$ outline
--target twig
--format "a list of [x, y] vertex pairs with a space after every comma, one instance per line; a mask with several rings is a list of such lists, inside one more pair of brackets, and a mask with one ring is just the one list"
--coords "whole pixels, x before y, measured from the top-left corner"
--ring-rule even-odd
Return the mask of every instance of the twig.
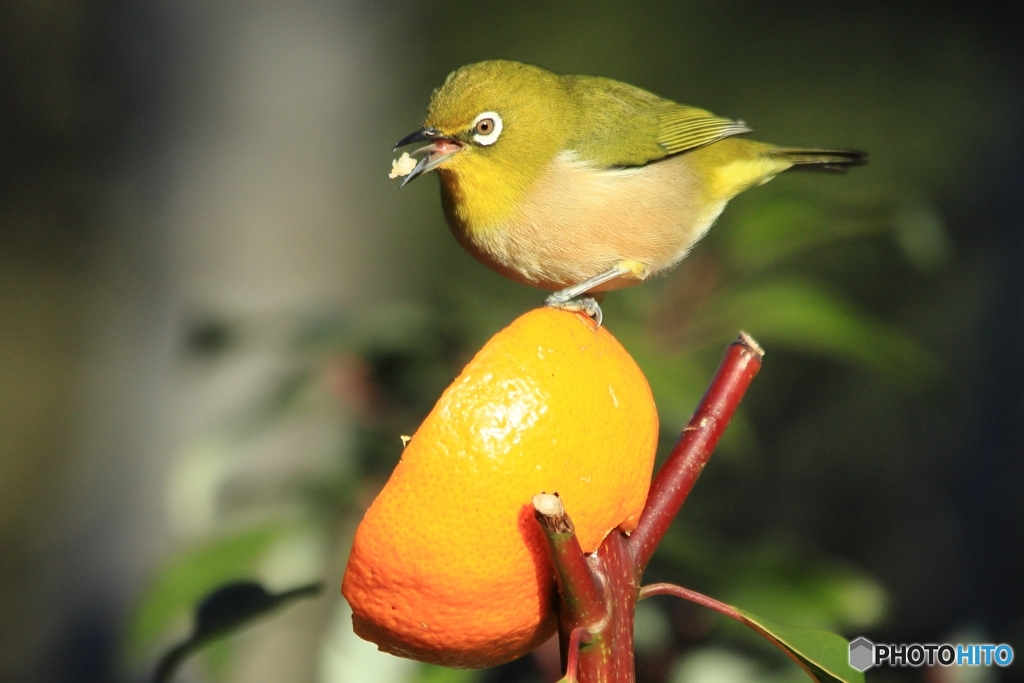
[[574, 614], [574, 624], [596, 629], [607, 616], [606, 603], [597, 579], [591, 571], [577, 538], [574, 527], [557, 493], [553, 494], [541, 493], [533, 497], [535, 515], [547, 541], [549, 552], [555, 572], [560, 596], [563, 602], [562, 611]]
[[688, 425], [683, 431], [670, 454], [652, 482], [646, 505], [636, 528], [629, 538], [630, 550], [634, 557], [638, 575], [642, 573], [698, 478], [742, 399], [751, 381], [760, 369], [764, 351], [748, 334], [742, 333], [728, 348], [717, 372]]
[[587, 629], [581, 626], [572, 630], [569, 640], [565, 676], [561, 680], [565, 683], [577, 683], [578, 662], [581, 645], [584, 641], [590, 639], [590, 634]]

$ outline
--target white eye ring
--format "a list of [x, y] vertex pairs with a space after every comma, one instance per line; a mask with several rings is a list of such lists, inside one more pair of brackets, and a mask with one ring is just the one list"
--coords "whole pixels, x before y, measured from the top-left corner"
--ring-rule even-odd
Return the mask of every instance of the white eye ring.
[[477, 126], [482, 120], [489, 119], [493, 122], [493, 130], [489, 133], [485, 134], [475, 133], [472, 138], [478, 143], [487, 146], [495, 143], [502, 132], [503, 128], [503, 123], [500, 115], [495, 112], [488, 111], [480, 114], [474, 119], [471, 125], [471, 130], [475, 130]]

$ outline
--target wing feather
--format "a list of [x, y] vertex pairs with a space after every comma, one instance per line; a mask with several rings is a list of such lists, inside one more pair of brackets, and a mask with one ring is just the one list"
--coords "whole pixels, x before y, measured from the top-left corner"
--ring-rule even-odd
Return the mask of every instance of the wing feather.
[[610, 79], [584, 76], [563, 76], [564, 82], [576, 107], [577, 121], [569, 137], [567, 150], [573, 152], [581, 160], [603, 167], [640, 166], [665, 157], [708, 145], [728, 137], [751, 131], [743, 122], [716, 116], [708, 111], [675, 103], [636, 87]]
[[718, 117], [705, 110], [672, 103], [660, 112], [659, 120], [658, 143], [669, 155], [704, 146], [731, 136], [752, 132], [744, 122]]

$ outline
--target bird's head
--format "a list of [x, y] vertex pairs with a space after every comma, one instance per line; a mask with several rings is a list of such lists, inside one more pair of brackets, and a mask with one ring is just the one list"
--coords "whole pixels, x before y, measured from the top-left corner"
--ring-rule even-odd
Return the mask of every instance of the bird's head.
[[402, 185], [436, 168], [447, 179], [484, 188], [489, 185], [525, 190], [560, 149], [573, 124], [573, 112], [568, 94], [559, 76], [540, 68], [510, 61], [495, 60], [477, 63], [460, 68], [449, 75], [442, 86], [434, 91], [422, 129], [404, 138], [396, 145], [396, 149], [414, 143], [427, 143], [412, 154], [424, 154]]

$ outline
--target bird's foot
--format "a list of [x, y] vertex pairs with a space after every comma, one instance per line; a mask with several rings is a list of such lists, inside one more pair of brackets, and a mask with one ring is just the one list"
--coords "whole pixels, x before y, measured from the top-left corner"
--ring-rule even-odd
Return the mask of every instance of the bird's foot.
[[545, 306], [563, 310], [578, 312], [583, 312], [595, 321], [597, 328], [601, 327], [603, 320], [603, 313], [597, 301], [591, 297], [567, 298], [559, 296], [558, 292], [547, 297], [545, 301]]

